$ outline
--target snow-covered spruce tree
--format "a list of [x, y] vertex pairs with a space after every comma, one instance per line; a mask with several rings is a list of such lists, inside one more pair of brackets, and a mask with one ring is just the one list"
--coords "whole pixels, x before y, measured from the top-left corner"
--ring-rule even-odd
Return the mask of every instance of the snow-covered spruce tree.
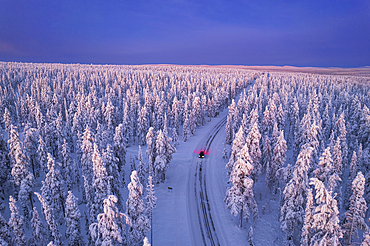
[[83, 134], [82, 141], [81, 149], [82, 153], [80, 162], [81, 164], [82, 174], [91, 182], [93, 177], [92, 162], [92, 158], [94, 150], [93, 146], [94, 140], [91, 132], [89, 127], [87, 125]]
[[146, 189], [146, 194], [145, 201], [146, 199], [145, 208], [145, 214], [149, 220], [151, 232], [151, 241], [153, 241], [153, 237], [152, 239], [153, 233], [153, 228], [152, 224], [153, 220], [153, 210], [156, 206], [156, 201], [157, 199], [154, 194], [154, 186], [152, 178], [152, 176], [148, 176], [148, 181]]
[[32, 238], [29, 240], [28, 245], [33, 246], [38, 246], [38, 245], [42, 246], [46, 245], [45, 241], [46, 239], [46, 235], [47, 235], [45, 230], [44, 225], [41, 220], [38, 213], [37, 209], [34, 207], [33, 209], [31, 222], [32, 228]]
[[330, 152], [330, 147], [327, 147], [320, 158], [319, 159], [318, 168], [315, 170], [313, 172], [316, 178], [323, 182], [326, 186], [329, 179], [329, 178], [333, 172], [333, 159], [331, 158], [332, 156]]
[[150, 226], [148, 218], [144, 214], [145, 209], [142, 196], [143, 192], [143, 188], [137, 175], [137, 171], [133, 171], [130, 177], [132, 181], [128, 185], [129, 194], [126, 203], [126, 215], [130, 218], [131, 224], [128, 233], [128, 240], [130, 245], [139, 245], [143, 239], [147, 231], [149, 230]]
[[276, 120], [275, 116], [276, 106], [273, 100], [269, 99], [268, 105], [265, 107], [265, 111], [263, 113], [264, 117], [263, 118], [262, 125], [262, 129], [263, 135], [266, 135], [271, 136], [273, 126]]
[[272, 148], [275, 148], [276, 143], [280, 135], [280, 132], [277, 125], [277, 124], [276, 120], [273, 127], [272, 135], [271, 136], [271, 140]]
[[300, 239], [301, 246], [309, 246], [312, 228], [313, 219], [313, 215], [314, 203], [313, 198], [312, 189], [308, 189], [307, 196], [306, 206], [305, 210], [303, 228], [302, 226], [301, 241]]
[[146, 136], [146, 141], [147, 147], [146, 154], [148, 157], [148, 174], [151, 176], [153, 176], [154, 172], [153, 167], [155, 159], [156, 153], [156, 146], [154, 132], [153, 133], [154, 129], [153, 127], [150, 127], [148, 132]]
[[113, 195], [109, 195], [107, 199], [104, 199], [103, 204], [103, 212], [97, 216], [97, 222], [90, 225], [89, 229], [95, 244], [96, 245], [112, 246], [121, 244], [126, 245], [126, 238], [124, 234], [125, 228], [123, 221], [123, 216], [126, 216], [126, 223], [130, 225], [130, 222], [125, 214], [119, 212], [117, 207], [115, 205], [117, 202], [117, 198]]
[[276, 194], [277, 189], [279, 185], [279, 180], [283, 177], [278, 177], [277, 174], [278, 170], [282, 168], [285, 164], [286, 158], [286, 154], [287, 148], [286, 141], [284, 138], [284, 134], [283, 130], [281, 130], [277, 141], [273, 150], [272, 157], [272, 159], [270, 163], [268, 172], [266, 176], [266, 183], [267, 181], [269, 187], [272, 194]]
[[348, 210], [345, 214], [346, 218], [344, 225], [343, 223], [344, 235], [344, 241], [345, 245], [352, 245], [355, 239], [358, 238], [358, 230], [365, 231], [369, 229], [365, 221], [365, 213], [367, 209], [367, 205], [365, 199], [363, 198], [365, 186], [365, 179], [362, 172], [358, 172], [355, 178], [352, 183], [352, 189], [353, 193], [350, 199], [350, 205]]
[[120, 205], [121, 196], [120, 187], [121, 189], [122, 185], [118, 169], [118, 158], [115, 157], [114, 152], [110, 144], [107, 144], [107, 149], [103, 152], [102, 157], [104, 165], [105, 163], [105, 168], [107, 172], [107, 176], [110, 177], [110, 184], [113, 195], [115, 195], [118, 199], [118, 204]]
[[230, 157], [226, 167], [228, 170], [228, 175], [230, 175], [233, 169], [234, 163], [237, 161], [238, 155], [240, 151], [243, 147], [245, 145], [245, 141], [243, 131], [242, 125], [238, 131], [233, 142]]
[[9, 155], [11, 159], [12, 168], [11, 173], [14, 179], [15, 185], [19, 186], [22, 180], [27, 176], [29, 172], [27, 169], [27, 167], [29, 164], [28, 158], [27, 158], [23, 144], [20, 139], [17, 131], [17, 127], [16, 127], [12, 125], [9, 127], [11, 128], [10, 133], [10, 139], [8, 140], [9, 146]]
[[355, 151], [353, 151], [352, 159], [350, 164], [350, 168], [347, 186], [346, 188], [345, 195], [343, 201], [344, 207], [347, 211], [348, 210], [350, 201], [350, 199], [352, 192], [352, 183], [356, 176], [357, 172], [357, 155]]
[[225, 128], [226, 134], [225, 143], [227, 144], [231, 144], [233, 140], [234, 134], [234, 132], [232, 126], [233, 125], [232, 118], [229, 114], [227, 117], [227, 120]]
[[11, 130], [12, 121], [11, 116], [9, 112], [8, 108], [5, 107], [3, 118], [4, 125], [5, 127], [5, 129], [9, 134]]
[[138, 139], [138, 143], [141, 145], [145, 145], [146, 141], [145, 137], [146, 135], [148, 125], [147, 120], [147, 114], [145, 104], [139, 111], [138, 120], [137, 118], [138, 126], [138, 134], [137, 132]]
[[81, 218], [81, 214], [78, 207], [77, 202], [77, 198], [73, 195], [72, 191], [68, 191], [68, 195], [66, 201], [66, 210], [65, 214], [66, 228], [66, 237], [68, 240], [68, 245], [72, 246], [73, 245], [80, 246], [84, 245], [83, 240], [81, 233], [81, 227], [80, 223]]
[[132, 131], [132, 125], [130, 121], [130, 116], [129, 107], [126, 101], [125, 103], [123, 119], [122, 123], [123, 127], [122, 126], [123, 131], [122, 133], [124, 137], [125, 145], [125, 146], [129, 146], [129, 142], [128, 141], [133, 132]]
[[115, 132], [115, 133], [113, 141], [114, 141], [113, 147], [115, 156], [118, 158], [118, 169], [122, 176], [123, 178], [124, 176], [124, 172], [123, 167], [126, 163], [126, 142], [127, 142], [124, 130], [123, 124], [120, 124], [116, 127]]
[[[107, 132], [108, 130], [108, 134], [111, 138], [113, 135], [114, 129], [116, 122], [115, 116], [114, 113], [115, 109], [112, 103], [110, 98], [109, 98], [107, 103], [103, 112], [104, 121], [106, 128]], [[108, 143], [111, 142], [112, 139], [109, 140]]]
[[140, 181], [143, 186], [145, 183], [145, 176], [146, 174], [144, 166], [145, 164], [143, 158], [142, 150], [140, 145], [139, 144], [138, 158], [139, 164], [138, 162], [137, 169], [137, 173]]
[[18, 246], [26, 245], [27, 241], [25, 233], [24, 228], [23, 216], [19, 215], [18, 209], [16, 205], [16, 202], [12, 196], [10, 196], [9, 199], [9, 206], [11, 213], [8, 223], [10, 228], [12, 229], [13, 235], [12, 240], [15, 245], [20, 245]]
[[316, 178], [311, 178], [310, 185], [315, 185], [316, 196], [315, 194], [316, 205], [313, 214], [312, 228], [310, 245], [341, 245], [339, 240], [343, 237], [342, 230], [339, 223], [339, 213], [336, 199], [332, 196], [332, 192], [326, 189], [323, 182]]
[[50, 208], [43, 196], [36, 192], [35, 193], [42, 204], [46, 222], [48, 223], [50, 232], [51, 232], [53, 238], [56, 245], [60, 245], [61, 243], [61, 236], [55, 220], [53, 208]]
[[2, 239], [5, 246], [5, 243], [10, 244], [12, 239], [11, 236], [11, 231], [8, 224], [1, 213], [0, 214], [0, 239]]
[[248, 232], [248, 245], [251, 246], [255, 246], [254, 242], [253, 233], [254, 235], [253, 231], [253, 227], [251, 225]]
[[253, 169], [252, 161], [249, 155], [248, 145], [246, 143], [240, 152], [237, 160], [234, 164], [233, 169], [230, 175], [230, 181], [233, 185], [227, 189], [225, 198], [226, 206], [234, 216], [240, 215], [240, 227], [242, 227], [242, 219], [244, 218], [248, 219], [250, 216], [250, 209], [253, 214], [253, 218], [255, 221], [258, 215], [258, 210], [257, 205], [254, 198], [253, 187], [253, 180], [251, 177]]
[[71, 177], [73, 172], [72, 171], [72, 159], [69, 146], [65, 139], [64, 138], [61, 152], [62, 159], [61, 162], [61, 174], [66, 183], [68, 191], [69, 189], [70, 191], [73, 187], [73, 177]]
[[167, 152], [166, 145], [164, 135], [163, 136], [162, 130], [160, 130], [156, 139], [156, 155], [153, 167], [154, 175], [156, 183], [159, 183], [164, 182], [165, 178], [165, 173], [168, 167], [168, 164], [166, 158], [166, 150]]
[[36, 177], [39, 177], [39, 165], [37, 156], [38, 138], [39, 135], [36, 128], [32, 128], [30, 124], [26, 124], [26, 125], [23, 132], [24, 140], [25, 153], [26, 153], [29, 160], [33, 175]]
[[360, 125], [359, 135], [360, 137], [360, 144], [363, 144], [361, 145], [366, 146], [366, 143], [368, 143], [370, 139], [370, 111], [369, 109], [365, 104], [362, 110], [362, 113], [359, 125]]
[[151, 245], [146, 237], [143, 239], [143, 246], [151, 246]]
[[[293, 143], [299, 141], [295, 139], [298, 135], [299, 119], [299, 107], [296, 96], [295, 98], [294, 96], [292, 104], [290, 105], [289, 112], [289, 124], [290, 122], [289, 131], [289, 135], [292, 135], [294, 141], [288, 141], [288, 144], [293, 144]], [[293, 145], [289, 145], [291, 146]]]
[[282, 104], [280, 103], [278, 108], [277, 111], [276, 119], [277, 125], [279, 130], [284, 130], [285, 126], [285, 113], [283, 109]]
[[342, 157], [342, 154], [340, 142], [339, 136], [332, 150], [333, 162], [333, 167], [335, 172], [339, 175], [343, 174], [342, 173], [343, 165]]
[[37, 152], [40, 166], [44, 174], [46, 174], [48, 172], [47, 165], [47, 154], [46, 145], [41, 135], [39, 135], [39, 138], [38, 143], [39, 143]]
[[32, 195], [35, 184], [34, 176], [29, 172], [27, 176], [21, 181], [20, 189], [18, 197], [20, 199], [18, 199], [21, 203], [24, 216], [26, 220], [25, 222], [28, 228], [28, 223], [30, 220], [30, 211], [32, 210], [33, 206], [33, 199]]
[[186, 142], [187, 140], [187, 139], [189, 132], [189, 119], [187, 113], [185, 116], [185, 120], [183, 126], [183, 141]]
[[364, 239], [363, 240], [361, 244], [361, 246], [370, 246], [370, 230], [368, 230], [370, 229], [366, 230], [363, 236]]
[[[262, 139], [264, 139], [262, 153], [262, 162], [263, 170], [265, 170], [267, 175], [271, 172], [269, 171], [271, 163], [273, 151], [269, 137], [267, 135]], [[267, 180], [268, 182], [267, 176], [266, 176], [266, 184], [268, 184]]]
[[45, 179], [45, 183], [48, 187], [51, 193], [52, 199], [52, 208], [54, 209], [55, 217], [59, 220], [65, 213], [65, 206], [64, 208], [65, 201], [65, 197], [64, 182], [59, 172], [56, 168], [54, 159], [50, 153], [48, 153], [48, 163], [47, 163], [49, 171], [46, 175]]
[[345, 120], [344, 111], [343, 111], [335, 124], [335, 133], [336, 137], [339, 137], [342, 154], [343, 162], [343, 167], [347, 167], [346, 166], [348, 162], [348, 155], [347, 136], [346, 124]]
[[297, 158], [293, 173], [292, 178], [287, 184], [283, 192], [284, 196], [284, 200], [280, 212], [281, 229], [285, 233], [286, 237], [284, 241], [286, 245], [294, 245], [293, 240], [293, 236], [296, 230], [301, 231], [301, 226], [303, 222], [304, 208], [305, 201], [308, 187], [308, 170], [310, 169], [311, 159], [312, 147], [304, 147], [301, 151]]
[[245, 140], [245, 142], [248, 146], [249, 154], [251, 158], [253, 166], [252, 177], [254, 181], [257, 181], [259, 176], [262, 172], [262, 165], [260, 161], [261, 155], [261, 151], [259, 146], [260, 144], [261, 134], [259, 133], [258, 124], [259, 123], [255, 122], [247, 136]]
[[2, 134], [1, 129], [0, 132], [0, 211], [2, 211], [5, 209], [5, 205], [3, 202], [5, 199], [5, 194], [6, 184], [8, 181], [11, 173], [10, 162], [8, 154], [9, 152], [5, 141]]
[[96, 214], [101, 213], [103, 208], [100, 206], [102, 205], [104, 200], [107, 196], [107, 195], [111, 193], [111, 190], [109, 186], [109, 181], [110, 177], [107, 176], [105, 165], [100, 155], [98, 147], [96, 143], [94, 143], [94, 152], [92, 158], [94, 176], [93, 179], [93, 186], [95, 191], [94, 194], [94, 216], [95, 218]]
[[[177, 151], [175, 147], [172, 143], [172, 138], [168, 137], [168, 135], [167, 124], [165, 120], [165, 122], [163, 132], [163, 136], [164, 136], [166, 152], [165, 153], [166, 164], [168, 165], [172, 159], [172, 155]], [[165, 118], [166, 120], [166, 115], [165, 114]]]

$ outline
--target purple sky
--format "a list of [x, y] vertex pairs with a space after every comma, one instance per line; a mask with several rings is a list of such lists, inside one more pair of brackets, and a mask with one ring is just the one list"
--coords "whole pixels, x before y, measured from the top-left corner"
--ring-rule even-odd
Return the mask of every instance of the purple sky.
[[25, 0], [0, 0], [0, 61], [83, 63], [114, 64], [150, 64], [154, 63], [197, 64], [279, 65], [356, 67], [370, 65], [370, 0], [365, 0], [277, 0], [215, 0], [211, 1], [197, 0], [139, 0], [77, 1], [65, 0], [61, 1], [39, 0], [35, 1]]

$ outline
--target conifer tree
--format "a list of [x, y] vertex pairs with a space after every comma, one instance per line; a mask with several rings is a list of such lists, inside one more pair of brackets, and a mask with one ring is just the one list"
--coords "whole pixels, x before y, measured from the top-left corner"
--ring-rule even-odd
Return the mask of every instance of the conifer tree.
[[126, 244], [126, 237], [122, 234], [125, 230], [122, 218], [123, 219], [124, 215], [126, 218], [126, 223], [130, 224], [129, 219], [128, 221], [127, 216], [119, 212], [117, 207], [115, 205], [117, 202], [117, 198], [113, 195], [109, 195], [107, 199], [104, 199], [103, 204], [103, 212], [97, 216], [97, 223], [92, 223], [89, 227], [90, 232], [95, 243], [95, 245], [101, 245], [112, 246], [118, 244]]
[[228, 176], [232, 172], [234, 164], [237, 161], [238, 155], [240, 151], [243, 147], [245, 145], [245, 141], [243, 131], [242, 126], [241, 126], [238, 131], [233, 142], [230, 156], [229, 161], [226, 166], [226, 167], [228, 170]]
[[147, 231], [149, 230], [150, 226], [148, 219], [144, 214], [145, 209], [142, 196], [143, 192], [143, 188], [140, 182], [136, 171], [133, 171], [130, 177], [132, 181], [128, 185], [129, 195], [126, 204], [126, 215], [130, 218], [131, 224], [128, 234], [128, 238], [130, 245], [138, 245], [143, 239]]
[[141, 145], [145, 145], [146, 140], [145, 138], [147, 130], [147, 121], [146, 114], [147, 116], [146, 108], [144, 105], [139, 111], [139, 115], [137, 120], [138, 122], [138, 143]]
[[304, 205], [308, 187], [308, 171], [310, 168], [311, 159], [312, 147], [306, 147], [308, 148], [303, 148], [298, 156], [296, 163], [294, 167], [292, 178], [288, 183], [285, 188], [283, 193], [284, 195], [284, 199], [283, 204], [281, 208], [280, 214], [281, 228], [286, 236], [285, 241], [287, 245], [293, 245], [293, 236], [296, 229], [300, 230], [299, 224], [300, 225], [303, 223]]
[[313, 198], [312, 189], [308, 189], [307, 196], [306, 206], [305, 210], [303, 228], [302, 226], [301, 240], [300, 242], [302, 246], [306, 246], [310, 245], [310, 243], [313, 219], [313, 215], [314, 203]]
[[123, 178], [124, 176], [123, 166], [126, 164], [126, 138], [124, 134], [124, 129], [123, 124], [120, 124], [116, 127], [115, 132], [114, 139], [114, 143], [113, 147], [116, 158], [118, 158], [118, 169], [122, 176]]
[[227, 144], [231, 144], [233, 140], [233, 137], [234, 133], [232, 128], [233, 122], [232, 123], [232, 118], [229, 114], [227, 117], [227, 120], [225, 128], [226, 134], [225, 143]]
[[0, 132], [0, 208], [1, 212], [5, 208], [5, 204], [3, 204], [3, 200], [5, 200], [5, 195], [6, 183], [8, 182], [11, 170], [10, 166], [10, 162], [8, 154], [9, 152], [5, 141], [2, 134], [1, 129]]
[[226, 192], [225, 202], [227, 207], [234, 216], [240, 215], [240, 227], [242, 227], [242, 219], [244, 218], [248, 219], [250, 216], [250, 210], [252, 211], [254, 221], [257, 217], [258, 211], [256, 201], [255, 203], [254, 194], [252, 189], [254, 183], [251, 177], [253, 169], [252, 161], [249, 155], [248, 145], [246, 143], [239, 154], [237, 160], [234, 164], [233, 169], [230, 175], [230, 180], [232, 184], [232, 187], [228, 188]]
[[94, 218], [96, 214], [97, 213], [101, 213], [102, 209], [101, 204], [103, 204], [103, 200], [107, 197], [108, 194], [110, 194], [109, 179], [108, 180], [106, 169], [102, 159], [99, 152], [98, 146], [94, 143], [94, 152], [92, 157], [93, 167], [94, 176], [93, 181], [93, 186], [95, 190], [94, 195]]
[[138, 158], [139, 164], [138, 162], [137, 169], [137, 173], [140, 181], [143, 186], [145, 182], [145, 174], [147, 173], [145, 173], [143, 157], [141, 146], [139, 144]]
[[152, 172], [154, 171], [153, 168], [154, 163], [156, 154], [156, 146], [154, 132], [153, 133], [154, 128], [152, 127], [150, 127], [148, 132], [146, 136], [146, 141], [147, 147], [146, 154], [148, 157], [148, 172], [151, 177], [154, 173]]
[[28, 123], [24, 129], [23, 135], [24, 137], [24, 142], [25, 152], [27, 155], [32, 171], [34, 177], [38, 177], [39, 175], [39, 165], [37, 155], [37, 140], [38, 142], [37, 136], [38, 138], [37, 130], [34, 128], [30, 127], [30, 123], [29, 125]]
[[94, 141], [92, 134], [89, 127], [87, 125], [83, 134], [82, 141], [81, 149], [82, 153], [81, 160], [81, 164], [82, 174], [90, 181], [91, 181], [93, 177], [92, 162], [92, 157], [94, 149], [93, 145]]
[[48, 172], [47, 165], [47, 154], [46, 145], [41, 135], [39, 135], [39, 138], [38, 143], [39, 143], [37, 152], [38, 154], [39, 161], [41, 169], [42, 169], [44, 174], [46, 174]]
[[5, 107], [3, 118], [3, 120], [6, 132], [10, 133], [11, 129], [12, 121], [10, 113], [8, 109], [8, 108]]
[[346, 123], [344, 117], [344, 111], [343, 111], [335, 124], [335, 128], [336, 136], [339, 137], [340, 141], [341, 150], [342, 152], [343, 164], [344, 168], [346, 166], [348, 162], [347, 157], [348, 159], [348, 155], [347, 136]]
[[352, 183], [356, 176], [357, 170], [357, 156], [355, 151], [353, 151], [352, 160], [350, 164], [350, 171], [348, 179], [348, 181], [346, 189], [343, 204], [344, 202], [344, 207], [347, 211], [348, 210], [350, 201], [350, 199], [352, 192]]
[[343, 174], [342, 173], [343, 166], [342, 155], [340, 141], [339, 137], [338, 137], [336, 142], [333, 148], [332, 152], [333, 152], [332, 156], [334, 157], [333, 162], [333, 167], [335, 172], [339, 175]]
[[11, 213], [10, 218], [8, 223], [13, 232], [13, 236], [12, 240], [15, 245], [26, 245], [27, 241], [25, 233], [24, 228], [23, 216], [19, 215], [18, 209], [16, 205], [16, 202], [12, 196], [10, 196], [9, 199], [9, 206]]
[[350, 205], [348, 210], [345, 214], [346, 218], [345, 222], [343, 226], [344, 232], [344, 240], [346, 245], [352, 245], [355, 238], [358, 238], [358, 229], [363, 231], [368, 230], [368, 226], [365, 222], [365, 213], [367, 209], [367, 205], [365, 200], [363, 196], [365, 187], [365, 179], [362, 172], [358, 172], [356, 177], [352, 183], [352, 189], [353, 193], [350, 199]]
[[153, 225], [152, 227], [153, 221], [153, 210], [156, 206], [156, 201], [157, 199], [154, 194], [154, 185], [152, 180], [152, 176], [148, 176], [148, 181], [146, 189], [146, 195], [145, 214], [148, 219], [150, 224], [151, 234], [151, 241], [153, 241]]
[[155, 161], [153, 166], [154, 176], [155, 174], [155, 179], [157, 183], [164, 182], [165, 178], [165, 173], [168, 167], [168, 164], [166, 160], [166, 149], [164, 136], [161, 130], [160, 130], [156, 139], [156, 154]]
[[73, 245], [81, 246], [84, 245], [83, 240], [81, 233], [81, 227], [80, 222], [81, 218], [81, 214], [77, 205], [77, 198], [73, 195], [72, 191], [68, 191], [68, 195], [66, 201], [66, 210], [65, 214], [66, 228], [66, 236], [68, 240], [68, 245], [72, 246]]
[[49, 230], [50, 230], [53, 237], [56, 245], [60, 245], [61, 236], [59, 230], [55, 221], [53, 208], [50, 208], [50, 207], [46, 201], [43, 196], [36, 192], [35, 192], [43, 207], [43, 209], [46, 221], [47, 222], [49, 226]]
[[66, 139], [64, 139], [61, 151], [62, 160], [61, 163], [61, 174], [66, 183], [68, 191], [69, 190], [71, 190], [73, 186], [72, 175], [72, 159], [69, 147], [66, 141]]
[[143, 239], [143, 246], [151, 246], [151, 245], [146, 237]]
[[284, 138], [284, 134], [282, 130], [276, 143], [273, 151], [271, 163], [269, 167], [269, 171], [267, 174], [267, 182], [273, 194], [276, 194], [279, 182], [279, 177], [277, 177], [277, 173], [279, 169], [283, 168], [284, 165], [286, 160], [286, 155], [287, 147], [286, 142]]
[[120, 177], [118, 169], [118, 158], [116, 158], [110, 144], [108, 144], [107, 147], [106, 151], [103, 152], [102, 158], [104, 165], [105, 163], [105, 168], [107, 172], [107, 176], [110, 177], [110, 184], [113, 195], [115, 195], [118, 199], [118, 204], [121, 205], [120, 201], [122, 196], [121, 195], [120, 189], [122, 185], [120, 181]]
[[32, 197], [33, 189], [35, 185], [35, 181], [33, 176], [32, 173], [28, 173], [28, 174], [21, 182], [20, 189], [18, 197], [20, 202], [21, 202], [22, 207], [24, 216], [26, 220], [26, 224], [28, 227], [28, 222], [30, 219], [29, 215], [30, 215], [31, 208], [33, 207], [33, 199]]
[[65, 197], [64, 182], [59, 172], [56, 168], [54, 159], [50, 153], [48, 153], [48, 163], [47, 163], [49, 171], [46, 175], [45, 179], [45, 183], [48, 187], [51, 193], [52, 201], [51, 205], [52, 203], [52, 207], [54, 210], [56, 219], [60, 219], [60, 216], [64, 216], [65, 210], [64, 203], [65, 205]]
[[329, 178], [333, 172], [333, 159], [331, 158], [332, 156], [330, 152], [330, 147], [326, 148], [319, 160], [318, 167], [313, 173], [314, 173], [316, 178], [320, 180], [325, 184], [327, 184], [329, 180]]
[[6, 244], [4, 243], [10, 244], [12, 239], [11, 236], [10, 229], [8, 224], [1, 213], [0, 214], [0, 239], [4, 240], [3, 241], [4, 246]]
[[36, 211], [36, 207], [33, 208], [31, 223], [32, 225], [32, 237], [29, 241], [29, 245], [32, 246], [45, 245], [46, 233], [44, 226], [40, 218], [37, 209]]
[[268, 136], [266, 135], [264, 138], [263, 148], [262, 157], [262, 161], [263, 169], [266, 170], [266, 181], [268, 185], [269, 175], [271, 174], [271, 173], [270, 169], [273, 152], [271, 144], [271, 142]]
[[343, 236], [342, 230], [339, 223], [339, 213], [336, 199], [332, 196], [332, 192], [326, 189], [323, 182], [316, 178], [311, 178], [310, 185], [315, 185], [316, 196], [315, 194], [316, 205], [313, 216], [311, 241], [311, 245], [340, 245], [340, 240]]
[[187, 140], [188, 135], [189, 131], [189, 119], [187, 114], [186, 113], [185, 120], [183, 126], [183, 141], [186, 142]]
[[26, 155], [25, 152], [23, 144], [20, 139], [18, 134], [17, 129], [15, 126], [11, 125], [10, 134], [10, 139], [8, 140], [9, 146], [9, 151], [10, 149], [9, 156], [11, 157], [12, 167], [11, 173], [14, 178], [14, 181], [17, 186], [19, 186], [22, 180], [27, 176], [29, 172], [27, 169], [27, 167], [29, 163]]
[[259, 146], [260, 144], [261, 134], [259, 133], [258, 126], [257, 122], [255, 122], [251, 130], [245, 140], [249, 150], [249, 154], [252, 160], [253, 168], [254, 166], [252, 176], [255, 181], [259, 178], [258, 177], [262, 172], [262, 166], [260, 162], [261, 155], [261, 151]]

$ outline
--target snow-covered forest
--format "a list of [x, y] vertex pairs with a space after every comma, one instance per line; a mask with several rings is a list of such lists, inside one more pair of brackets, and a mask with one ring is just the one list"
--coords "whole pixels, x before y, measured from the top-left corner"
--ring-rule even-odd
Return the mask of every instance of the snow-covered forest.
[[[368, 77], [352, 75], [321, 75], [309, 73], [269, 72], [232, 68], [185, 66], [145, 66], [38, 64], [0, 62], [0, 245], [150, 245], [153, 241], [153, 230], [162, 236], [160, 221], [168, 222], [161, 199], [165, 193], [181, 196], [191, 193], [167, 185], [178, 166], [174, 161], [187, 163], [186, 155], [195, 160], [191, 138], [200, 137], [211, 122], [218, 122], [223, 140], [222, 151], [212, 151], [205, 159], [218, 154], [221, 158], [213, 164], [222, 166], [220, 186], [207, 186], [209, 192], [222, 192], [222, 198], [208, 205], [222, 204], [222, 219], [241, 234], [249, 245], [267, 245], [258, 239], [261, 230], [270, 231], [274, 224], [279, 224], [273, 244], [281, 245], [370, 245], [369, 211], [370, 195], [370, 88]], [[213, 218], [221, 217], [215, 205], [211, 210]], [[158, 235], [157, 245], [166, 245], [167, 240], [160, 240]], [[224, 230], [222, 237], [235, 237]], [[222, 223], [215, 219], [214, 230]], [[179, 182], [189, 182], [185, 174]], [[179, 238], [170, 232], [163, 232], [170, 237]], [[219, 245], [230, 240], [220, 239]], [[188, 207], [182, 210], [190, 214]], [[188, 225], [188, 221], [176, 221]]]
[[[1, 200], [0, 235], [1, 245], [47, 245], [50, 241], [54, 245], [143, 245], [145, 235], [150, 237], [153, 210], [156, 206], [155, 187], [165, 181], [165, 175], [178, 144], [184, 142], [195, 133], [197, 126], [203, 125], [231, 103], [232, 98], [255, 79], [259, 73], [240, 70], [169, 66], [115, 66], [8, 63], [1, 62], [0, 67], [1, 88], [0, 95], [0, 114], [1, 124], [0, 145], [1, 167], [0, 196]], [[134, 145], [139, 147], [136, 153], [127, 154]]]

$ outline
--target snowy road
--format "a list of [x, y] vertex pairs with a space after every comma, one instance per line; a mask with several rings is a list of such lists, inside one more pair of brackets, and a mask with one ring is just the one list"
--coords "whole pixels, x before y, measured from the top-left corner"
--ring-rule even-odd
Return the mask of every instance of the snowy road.
[[[189, 207], [191, 222], [193, 245], [220, 245], [220, 243], [213, 219], [212, 211], [207, 191], [207, 168], [210, 168], [210, 162], [207, 156], [203, 159], [201, 159], [195, 156], [192, 163], [192, 171], [190, 172], [189, 183], [189, 190], [193, 190], [195, 192], [189, 192], [188, 195]], [[226, 122], [226, 117], [223, 117], [215, 127], [209, 130], [199, 142], [196, 148], [198, 150], [202, 149], [207, 151], [205, 153], [212, 153], [212, 143], [217, 134], [223, 129]], [[195, 240], [201, 238], [201, 243]], [[194, 200], [192, 196], [196, 197]]]

